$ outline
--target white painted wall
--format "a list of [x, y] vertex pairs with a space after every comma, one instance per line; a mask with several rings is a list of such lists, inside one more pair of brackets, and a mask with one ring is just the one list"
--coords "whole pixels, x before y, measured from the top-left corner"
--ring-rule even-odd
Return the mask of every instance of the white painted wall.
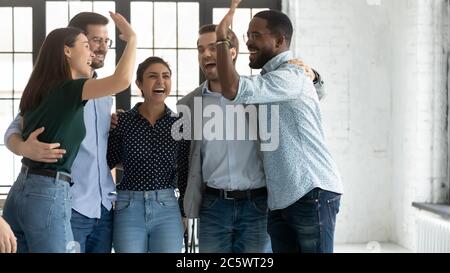
[[[446, 88], [447, 76], [448, 30], [448, 10], [446, 1], [442, 0], [424, 1], [416, 0], [414, 1], [393, 1], [391, 16], [393, 20], [393, 30], [391, 35], [393, 43], [393, 50], [391, 68], [394, 81], [392, 82], [393, 120], [391, 125], [392, 135], [392, 164], [393, 168], [392, 181], [392, 206], [393, 216], [392, 223], [393, 227], [391, 239], [396, 242], [411, 249], [415, 249], [415, 219], [419, 212], [411, 207], [411, 202], [435, 202], [444, 201], [447, 197], [442, 193], [448, 193], [447, 148], [447, 130], [446, 126], [447, 94]], [[444, 185], [446, 189], [438, 190]]]
[[295, 24], [295, 41], [293, 50], [313, 67], [318, 69], [325, 79], [328, 95], [322, 103], [324, 125], [329, 146], [340, 168], [345, 188], [341, 211], [338, 217], [336, 236], [336, 243], [356, 243], [374, 241], [394, 241], [413, 250], [415, 210], [411, 206], [412, 201], [429, 201], [442, 200], [446, 197], [434, 194], [433, 188], [439, 187], [447, 182], [447, 144], [446, 121], [447, 96], [446, 87], [446, 58], [448, 46], [448, 20], [446, 0], [425, 1], [417, 0], [348, 0], [344, 1], [326, 0], [285, 0], [282, 7]]

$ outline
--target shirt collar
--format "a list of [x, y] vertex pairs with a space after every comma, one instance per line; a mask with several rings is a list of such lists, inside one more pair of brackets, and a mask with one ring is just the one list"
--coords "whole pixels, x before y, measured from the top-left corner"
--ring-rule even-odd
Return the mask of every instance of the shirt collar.
[[214, 92], [209, 89], [209, 83], [207, 79], [203, 84], [202, 89], [202, 94], [204, 95], [219, 96], [223, 96], [220, 93]]
[[293, 59], [293, 55], [291, 51], [285, 51], [272, 58], [271, 60], [264, 65], [262, 69], [261, 74], [265, 74], [267, 73], [275, 70], [281, 65], [292, 59]]
[[[169, 107], [168, 108], [166, 104], [165, 103], [165, 107], [164, 114], [161, 119], [163, 119], [169, 117], [176, 116]], [[143, 103], [141, 102], [139, 102], [129, 111], [130, 113], [136, 116], [140, 116], [139, 110], [139, 106]]]

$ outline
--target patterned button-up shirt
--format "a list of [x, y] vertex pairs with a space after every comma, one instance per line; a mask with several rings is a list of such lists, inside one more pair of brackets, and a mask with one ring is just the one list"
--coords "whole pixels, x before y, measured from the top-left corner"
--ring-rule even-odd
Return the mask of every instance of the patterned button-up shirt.
[[[304, 73], [303, 69], [286, 62], [292, 58], [292, 53], [288, 51], [278, 55], [268, 62], [263, 68], [260, 75], [248, 77], [240, 76], [238, 93], [233, 103], [242, 104], [257, 104], [268, 107], [267, 117], [268, 127], [274, 129], [279, 124], [279, 134], [272, 137], [271, 141], [276, 143], [277, 136], [280, 144], [275, 150], [262, 152], [268, 192], [268, 205], [271, 210], [282, 209], [287, 207], [294, 203], [314, 188], [319, 188], [340, 194], [343, 192], [340, 177], [337, 166], [331, 156], [325, 143], [318, 97], [312, 82]], [[280, 116], [277, 118], [276, 107]], [[272, 114], [275, 119], [272, 124]], [[265, 118], [260, 114], [259, 118]]]

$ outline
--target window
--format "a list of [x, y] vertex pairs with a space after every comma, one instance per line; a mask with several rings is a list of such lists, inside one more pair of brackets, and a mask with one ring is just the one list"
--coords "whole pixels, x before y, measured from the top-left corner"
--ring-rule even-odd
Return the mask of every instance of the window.
[[[108, 16], [110, 10], [119, 12], [131, 22], [138, 35], [138, 47], [136, 65], [148, 57], [154, 55], [162, 57], [169, 63], [173, 72], [172, 92], [167, 101], [168, 106], [175, 110], [175, 105], [178, 99], [195, 89], [203, 79], [198, 66], [196, 45], [198, 26], [210, 23], [218, 23], [228, 8], [230, 0], [166, 0], [152, 1], [108, 0], [86, 1], [6, 0], [0, 3], [0, 74], [2, 78], [0, 82], [0, 131], [2, 135], [0, 139], [0, 159], [1, 163], [0, 180], [0, 199], [4, 199], [21, 168], [20, 158], [14, 155], [8, 150], [3, 142], [3, 134], [18, 112], [18, 107], [22, 92], [32, 70], [33, 61], [36, 60], [39, 49], [47, 33], [56, 28], [65, 26], [74, 15], [83, 11], [92, 11]], [[232, 27], [240, 41], [240, 54], [237, 64], [239, 73], [248, 75], [259, 72], [248, 69], [248, 53], [242, 38], [252, 16], [261, 9], [281, 9], [281, 0], [246, 0], [241, 4]], [[99, 76], [108, 75], [114, 71], [115, 64], [124, 48], [124, 43], [117, 38], [114, 24], [109, 24], [109, 35], [114, 41], [113, 48], [109, 50], [104, 69], [98, 70]], [[128, 109], [141, 99], [139, 90], [133, 83], [130, 89], [116, 96], [115, 102], [117, 108]]]
[[[6, 7], [2, 6], [0, 9], [0, 32], [3, 36], [0, 40], [0, 74], [2, 78], [0, 82], [0, 129], [3, 134], [17, 113], [21, 95], [32, 69], [33, 50], [32, 37], [32, 7]], [[0, 162], [2, 162], [2, 169], [0, 172], [0, 197], [7, 194], [12, 183], [20, 171], [20, 158], [14, 155], [6, 148], [2, 137], [0, 141]]]

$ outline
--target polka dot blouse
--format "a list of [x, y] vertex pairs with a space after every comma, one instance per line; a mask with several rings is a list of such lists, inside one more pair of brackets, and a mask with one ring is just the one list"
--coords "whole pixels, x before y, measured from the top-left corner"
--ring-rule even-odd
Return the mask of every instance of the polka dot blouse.
[[173, 139], [171, 135], [172, 125], [180, 118], [172, 115], [173, 113], [167, 106], [163, 117], [158, 120], [155, 125], [151, 125], [147, 119], [140, 115], [138, 108], [141, 103], [138, 103], [134, 108], [124, 113], [119, 114], [119, 121], [117, 127], [111, 130], [109, 137], [107, 158], [109, 167], [112, 168], [119, 163], [123, 163], [124, 172], [123, 177], [117, 187], [118, 190], [136, 191], [148, 191], [165, 189], [178, 187], [182, 197], [185, 191], [188, 171], [189, 141], [183, 140], [178, 141]]

